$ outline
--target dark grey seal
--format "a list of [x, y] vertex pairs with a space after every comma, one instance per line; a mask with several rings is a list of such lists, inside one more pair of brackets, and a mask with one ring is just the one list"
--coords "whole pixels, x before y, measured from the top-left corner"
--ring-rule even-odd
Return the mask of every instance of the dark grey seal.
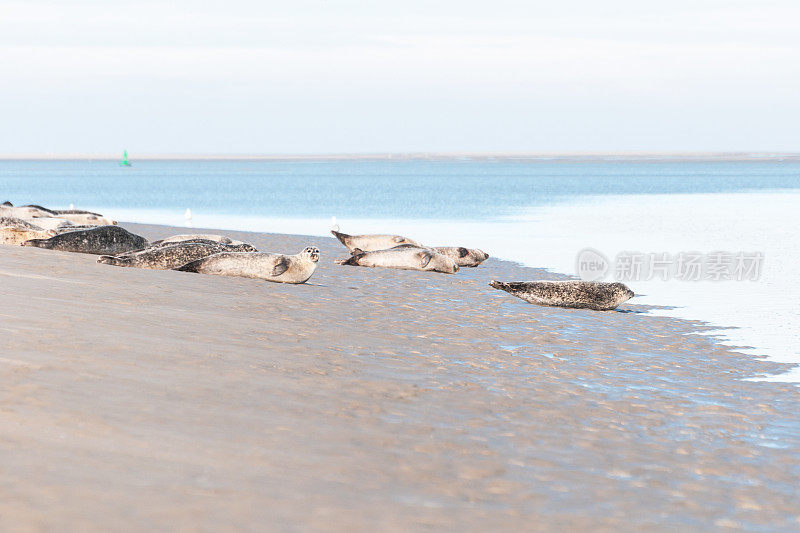
[[228, 251], [232, 251], [229, 246], [223, 244], [211, 242], [193, 242], [189, 243], [174, 243], [170, 245], [150, 247], [140, 251], [127, 253], [114, 256], [102, 255], [96, 262], [117, 266], [164, 270], [175, 269], [193, 261], [199, 260], [214, 254]]
[[118, 226], [99, 226], [91, 229], [67, 232], [47, 239], [35, 239], [27, 241], [22, 245], [55, 250], [102, 255], [114, 255], [125, 252], [142, 249], [148, 246], [148, 241], [142, 237], [129, 232]]
[[622, 283], [616, 282], [562, 281], [500, 282], [492, 280], [489, 285], [497, 289], [503, 290], [528, 302], [538, 305], [571, 308], [580, 308], [598, 310], [611, 310], [634, 296], [634, 292]]
[[13, 205], [10, 201], [6, 201], [1, 204], [0, 205], [0, 206], [9, 207], [13, 207]]

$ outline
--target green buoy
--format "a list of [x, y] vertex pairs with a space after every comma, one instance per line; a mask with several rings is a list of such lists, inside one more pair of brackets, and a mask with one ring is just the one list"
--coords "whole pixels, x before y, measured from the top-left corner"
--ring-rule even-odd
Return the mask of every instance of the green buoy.
[[131, 164], [128, 160], [128, 157], [127, 150], [124, 150], [123, 155], [122, 161], [120, 163], [121, 166], [131, 166]]

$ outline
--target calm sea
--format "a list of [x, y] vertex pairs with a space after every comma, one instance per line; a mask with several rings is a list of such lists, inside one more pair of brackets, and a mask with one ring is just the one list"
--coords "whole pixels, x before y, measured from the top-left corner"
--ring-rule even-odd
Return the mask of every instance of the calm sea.
[[[191, 209], [193, 226], [320, 235], [327, 234], [334, 215], [343, 232], [399, 232], [431, 245], [456, 244], [483, 248], [493, 256], [574, 275], [576, 255], [589, 246], [611, 258], [623, 251], [676, 254], [691, 251], [762, 252], [764, 260], [758, 282], [649, 280], [628, 283], [639, 295], [634, 301], [662, 307], [653, 313], [702, 320], [719, 326], [722, 339], [747, 351], [785, 362], [800, 362], [800, 266], [800, 232], [796, 214], [800, 206], [800, 161], [691, 162], [450, 160], [225, 161], [137, 161], [128, 169], [110, 161], [0, 161], [0, 201], [97, 210], [123, 221], [186, 225], [185, 211]], [[800, 370], [781, 379], [800, 380]]]

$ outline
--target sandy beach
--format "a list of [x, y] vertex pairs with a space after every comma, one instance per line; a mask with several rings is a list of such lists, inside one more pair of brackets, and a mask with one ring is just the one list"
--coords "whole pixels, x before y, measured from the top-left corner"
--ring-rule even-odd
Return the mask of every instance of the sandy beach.
[[[18, 247], [0, 247], [0, 529], [14, 531], [63, 530], [180, 530], [379, 531], [458, 530], [706, 531], [710, 529], [793, 530], [800, 528], [800, 392], [795, 385], [746, 380], [785, 371], [787, 366], [741, 354], [703, 334], [703, 323], [647, 315], [634, 298], [612, 313], [536, 307], [487, 286], [490, 280], [556, 279], [556, 275], [491, 258], [478, 269], [464, 268], [456, 275], [336, 266], [347, 251], [332, 238], [224, 232], [268, 252], [296, 253], [309, 244], [321, 248], [319, 269], [307, 284], [295, 286], [178, 272], [118, 268], [96, 263], [96, 256]], [[121, 224], [151, 240], [187, 231], [183, 228]]]

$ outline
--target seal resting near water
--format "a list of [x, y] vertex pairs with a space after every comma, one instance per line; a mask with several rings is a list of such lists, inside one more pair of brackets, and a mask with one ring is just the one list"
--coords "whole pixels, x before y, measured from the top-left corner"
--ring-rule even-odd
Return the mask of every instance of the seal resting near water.
[[42, 228], [34, 223], [17, 218], [9, 217], [0, 217], [0, 244], [9, 245], [21, 245], [25, 242], [32, 239], [47, 239], [57, 234], [55, 231]]
[[161, 244], [203, 240], [216, 242], [224, 244], [231, 244], [238, 245], [247, 244], [242, 241], [233, 240], [225, 236], [213, 234], [182, 234], [180, 235], [176, 235], [159, 240], [153, 241], [152, 245], [157, 245]]
[[27, 241], [22, 245], [55, 250], [102, 255], [114, 255], [125, 252], [147, 248], [148, 242], [145, 238], [129, 232], [118, 226], [109, 225], [95, 227], [91, 229], [66, 232], [47, 239], [35, 239]]
[[428, 248], [424, 247], [404, 244], [394, 248], [414, 247], [418, 248], [429, 249], [446, 256], [453, 260], [459, 267], [477, 267], [490, 256], [481, 250], [477, 249], [470, 249], [463, 247], [432, 247]]
[[501, 282], [493, 280], [488, 284], [494, 288], [503, 290], [526, 301], [537, 305], [584, 309], [603, 310], [613, 310], [622, 303], [633, 297], [634, 293], [624, 284], [617, 282], [594, 282], [573, 280], [567, 281]]
[[298, 284], [305, 283], [315, 272], [319, 260], [320, 252], [316, 247], [307, 247], [297, 255], [289, 255], [255, 252], [223, 252], [193, 261], [174, 270], [216, 275], [255, 278], [275, 282]]
[[117, 225], [117, 221], [107, 218], [100, 214], [81, 210], [57, 210], [55, 216], [59, 218], [65, 219], [77, 225], [89, 225], [94, 226]]
[[430, 249], [410, 246], [408, 247], [399, 247], [368, 252], [356, 249], [348, 260], [336, 260], [336, 264], [345, 265], [371, 267], [379, 267], [425, 271], [433, 271], [452, 274], [458, 272], [459, 267], [451, 258]]
[[419, 243], [408, 238], [397, 235], [383, 235], [379, 234], [373, 235], [348, 235], [331, 229], [331, 232], [342, 244], [346, 246], [351, 253], [357, 249], [364, 252], [368, 252], [387, 249], [407, 244], [415, 246], [422, 247]]
[[116, 254], [115, 257], [122, 257], [140, 253], [146, 251], [153, 251], [164, 247], [187, 244], [203, 244], [218, 245], [220, 248], [220, 252], [224, 251], [233, 252], [254, 252], [258, 251], [255, 247], [247, 243], [237, 244], [225, 244], [213, 241], [202, 239], [195, 239], [186, 241], [163, 243], [165, 242], [158, 242], [150, 243], [145, 249], [126, 252], [120, 254]]
[[163, 270], [171, 270], [182, 266], [190, 262], [223, 252], [236, 250], [237, 248], [210, 241], [198, 242], [172, 243], [168, 245], [150, 247], [140, 251], [124, 253], [114, 256], [104, 255], [98, 258], [98, 263], [124, 267], [130, 267]]

